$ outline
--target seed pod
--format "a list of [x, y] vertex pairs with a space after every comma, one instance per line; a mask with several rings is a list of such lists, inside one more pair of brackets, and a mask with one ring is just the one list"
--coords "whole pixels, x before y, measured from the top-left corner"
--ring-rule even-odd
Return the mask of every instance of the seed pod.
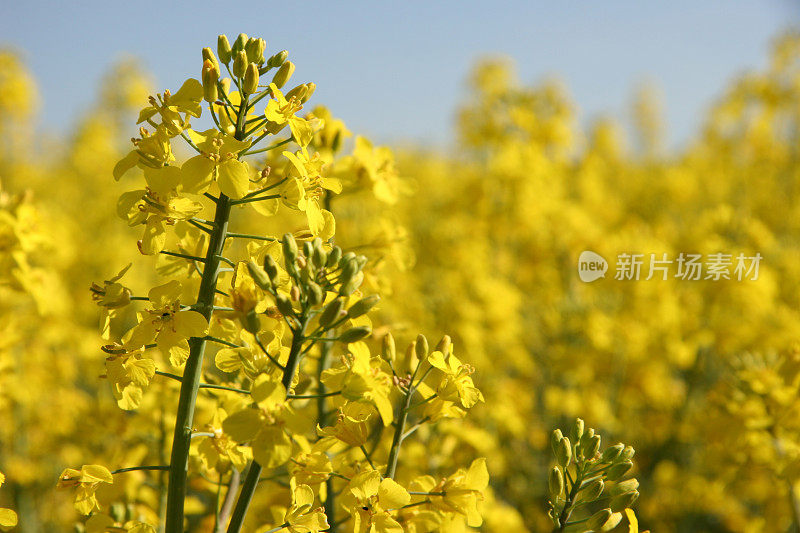
[[245, 316], [244, 324], [243, 325], [245, 330], [255, 335], [260, 331], [261, 325], [258, 314], [254, 310], [250, 310]]
[[611, 466], [607, 472], [605, 477], [610, 481], [615, 481], [619, 479], [627, 473], [631, 469], [633, 465], [631, 461], [626, 461], [618, 463]]
[[298, 249], [296, 241], [291, 233], [288, 233], [283, 236], [282, 245], [285, 261], [286, 259], [287, 267], [290, 263], [294, 263], [297, 258], [298, 253]]
[[342, 251], [340, 247], [334, 246], [328, 255], [326, 265], [328, 268], [332, 268], [338, 265], [340, 260], [342, 256]]
[[288, 57], [288, 50], [282, 50], [269, 58], [267, 62], [267, 68], [275, 68], [279, 67], [284, 64], [284, 63]]
[[263, 290], [269, 290], [272, 284], [269, 277], [265, 271], [257, 265], [254, 261], [250, 260], [247, 264], [247, 267], [250, 274], [257, 286]]
[[436, 346], [435, 350], [440, 352], [447, 357], [451, 351], [452, 341], [449, 335], [444, 335], [443, 337]]
[[219, 73], [220, 69], [220, 66], [214, 53], [209, 47], [202, 48], [202, 55], [203, 61], [210, 61], [214, 67]]
[[598, 499], [602, 493], [604, 489], [604, 483], [601, 479], [597, 479], [582, 489], [582, 498], [586, 501], [594, 501]]
[[635, 490], [616, 496], [611, 499], [609, 504], [613, 510], [623, 510], [630, 507], [638, 498], [639, 494], [638, 490]]
[[226, 35], [223, 34], [218, 36], [217, 53], [222, 63], [226, 64], [230, 61], [232, 54], [232, 49], [230, 44]]
[[279, 89], [283, 87], [289, 80], [294, 72], [295, 68], [294, 64], [290, 61], [285, 61], [287, 62], [283, 63], [274, 76], [272, 81]]
[[575, 422], [574, 422], [570, 432], [570, 437], [572, 441], [577, 442], [580, 440], [584, 432], [585, 425], [583, 420], [579, 418], [576, 418]]
[[604, 462], [611, 462], [615, 460], [620, 454], [623, 450], [625, 446], [621, 443], [619, 443], [607, 448], [602, 454], [601, 459]]
[[258, 66], [252, 62], [248, 64], [248, 65], [244, 75], [243, 88], [242, 86], [244, 92], [250, 94], [257, 92], [258, 88], [259, 79]]
[[339, 340], [344, 343], [347, 344], [358, 341], [365, 338], [371, 334], [371, 328], [367, 326], [359, 326], [350, 329], [346, 331], [340, 335]]
[[324, 301], [324, 292], [322, 288], [316, 283], [312, 281], [308, 281], [308, 292], [309, 302], [314, 306], [321, 305]]
[[277, 285], [279, 280], [279, 273], [277, 265], [271, 255], [266, 255], [264, 258], [264, 269], [273, 285]]
[[347, 316], [351, 319], [359, 317], [370, 311], [380, 300], [380, 295], [374, 294], [361, 299], [350, 307], [347, 312]]
[[613, 513], [610, 508], [606, 508], [599, 511], [592, 515], [589, 519], [585, 524], [585, 528], [588, 530], [598, 530], [606, 523]]
[[382, 355], [385, 360], [391, 362], [395, 361], [396, 355], [396, 349], [395, 340], [390, 332], [383, 337], [382, 342]]
[[319, 318], [319, 322], [322, 327], [326, 327], [338, 320], [344, 307], [344, 299], [340, 298], [336, 298], [325, 307]]
[[423, 334], [418, 334], [416, 341], [416, 354], [419, 359], [422, 360], [426, 359], [429, 351], [429, 347], [427, 339]]
[[560, 429], [556, 429], [552, 432], [550, 441], [552, 450], [554, 455], [556, 454], [561, 440], [563, 437], [562, 431]]
[[261, 65], [265, 61], [264, 54], [266, 47], [266, 42], [260, 38], [250, 38], [247, 42], [244, 48], [248, 58], [248, 61], [257, 65]]
[[278, 294], [276, 297], [276, 305], [280, 313], [285, 316], [290, 316], [294, 314], [292, 304], [290, 299], [286, 295], [282, 294]]
[[548, 486], [551, 499], [555, 499], [563, 493], [564, 489], [564, 484], [563, 477], [561, 471], [558, 467], [553, 467], [550, 472], [548, 480]]
[[246, 71], [248, 63], [246, 53], [242, 50], [238, 50], [240, 51], [235, 52], [233, 57], [234, 57], [232, 72], [238, 78], [242, 78]]
[[556, 450], [556, 459], [558, 464], [562, 467], [566, 468], [570, 463], [572, 456], [572, 448], [570, 440], [566, 437], [563, 437], [559, 442], [558, 446]]
[[244, 51], [247, 42], [250, 38], [246, 35], [248, 34], [240, 33], [234, 43], [232, 47], [232, 51], [234, 55], [235, 54], [240, 51]]

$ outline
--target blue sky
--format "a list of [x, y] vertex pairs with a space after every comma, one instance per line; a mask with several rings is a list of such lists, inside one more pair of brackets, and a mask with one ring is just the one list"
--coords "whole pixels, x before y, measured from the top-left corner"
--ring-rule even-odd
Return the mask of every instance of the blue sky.
[[532, 83], [554, 75], [564, 80], [585, 121], [604, 112], [624, 117], [634, 88], [646, 81], [656, 82], [663, 94], [671, 144], [681, 143], [695, 131], [706, 108], [736, 74], [765, 64], [770, 40], [780, 31], [800, 24], [800, 5], [789, 0], [643, 2], [639, 1], [489, 2], [261, 2], [120, 2], [106, 1], [56, 2], [3, 0], [0, 43], [20, 50], [42, 88], [44, 127], [62, 132], [93, 99], [102, 74], [121, 55], [136, 55], [155, 77], [158, 89], [175, 88], [188, 76], [199, 77], [201, 47], [215, 45], [217, 33], [234, 36], [241, 32], [265, 38], [269, 52], [286, 48], [297, 66], [295, 81], [314, 81], [318, 87], [313, 101], [329, 105], [355, 132], [370, 135], [382, 142], [419, 141], [446, 145], [452, 138], [454, 110], [465, 95], [465, 79], [476, 59], [488, 55], [506, 55], [515, 60], [521, 80]]

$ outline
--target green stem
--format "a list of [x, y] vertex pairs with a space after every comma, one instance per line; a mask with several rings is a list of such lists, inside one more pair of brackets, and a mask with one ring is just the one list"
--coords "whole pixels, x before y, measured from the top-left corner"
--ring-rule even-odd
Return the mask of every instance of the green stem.
[[406, 393], [399, 415], [399, 418], [396, 424], [386, 470], [384, 477], [394, 478], [396, 471], [399, 453], [405, 431], [405, 427], [410, 407], [411, 399], [415, 391], [411, 386]]
[[[576, 464], [576, 477], [573, 483], [564, 506], [558, 520], [559, 524], [558, 533], [564, 532], [573, 509], [574, 508], [575, 500], [580, 490], [583, 479], [583, 473], [579, 465]], [[568, 465], [564, 469], [565, 473], [567, 471]]]

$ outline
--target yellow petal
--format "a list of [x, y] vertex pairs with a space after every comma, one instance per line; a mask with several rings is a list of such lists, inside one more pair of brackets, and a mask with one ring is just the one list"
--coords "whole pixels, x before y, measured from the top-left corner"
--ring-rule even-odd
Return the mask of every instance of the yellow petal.
[[214, 162], [202, 155], [198, 155], [187, 160], [181, 168], [181, 181], [184, 191], [197, 194], [202, 194], [209, 188], [213, 180]]
[[411, 498], [406, 489], [390, 478], [386, 478], [381, 481], [379, 488], [378, 495], [380, 505], [385, 509], [396, 509], [402, 507], [410, 502]]
[[247, 164], [237, 160], [231, 159], [219, 165], [218, 170], [218, 184], [222, 193], [233, 199], [240, 199], [249, 191], [249, 173]]

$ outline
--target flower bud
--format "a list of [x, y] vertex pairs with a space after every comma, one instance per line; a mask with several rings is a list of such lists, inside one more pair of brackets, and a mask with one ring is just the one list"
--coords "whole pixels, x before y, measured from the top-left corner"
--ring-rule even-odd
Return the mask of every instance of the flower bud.
[[342, 251], [340, 247], [334, 246], [328, 255], [326, 265], [328, 268], [332, 268], [338, 265], [342, 255]]
[[250, 38], [247, 42], [244, 48], [248, 58], [248, 61], [257, 65], [261, 65], [265, 61], [264, 54], [266, 47], [266, 42], [260, 38]]
[[340, 298], [336, 298], [329, 303], [324, 309], [319, 318], [319, 322], [322, 327], [327, 327], [339, 319], [344, 306], [344, 299]]
[[450, 355], [452, 343], [451, 339], [449, 335], [444, 335], [443, 337], [436, 346], [435, 350], [440, 352], [446, 356]]
[[265, 271], [254, 262], [255, 261], [250, 260], [247, 264], [248, 270], [256, 285], [263, 290], [269, 290], [272, 284], [269, 277]]
[[584, 454], [587, 459], [593, 458], [598, 454], [601, 443], [601, 438], [599, 435], [595, 435], [589, 442], [587, 448], [584, 449]]
[[623, 510], [630, 507], [638, 498], [639, 494], [638, 490], [634, 490], [632, 491], [618, 495], [612, 498], [609, 503], [612, 509], [617, 510]]
[[308, 285], [309, 291], [308, 295], [309, 297], [309, 302], [314, 306], [321, 305], [324, 301], [325, 295], [323, 289], [316, 283], [312, 281], [308, 281]]
[[582, 498], [586, 501], [594, 501], [598, 499], [602, 493], [604, 489], [604, 483], [601, 479], [597, 479], [586, 486], [582, 490]]
[[343, 343], [347, 344], [358, 341], [365, 338], [371, 334], [371, 328], [367, 326], [359, 326], [350, 329], [346, 331], [340, 335], [339, 340]]
[[202, 49], [202, 56], [204, 61], [210, 61], [216, 70], [220, 73], [220, 66], [218, 62], [216, 57], [211, 49], [207, 47]]
[[232, 49], [230, 44], [226, 35], [223, 34], [218, 36], [217, 53], [222, 63], [227, 64], [230, 60], [232, 56]]
[[218, 99], [218, 94], [217, 83], [219, 76], [219, 72], [210, 60], [206, 59], [203, 66], [202, 73], [203, 96], [205, 101], [212, 103]]
[[288, 50], [283, 50], [270, 57], [267, 63], [267, 68], [276, 68], [282, 66], [286, 61], [288, 57]]
[[631, 461], [625, 461], [613, 465], [609, 468], [606, 474], [606, 478], [610, 481], [615, 481], [619, 479], [624, 475], [631, 469], [633, 465]]
[[580, 439], [577, 443], [583, 450], [587, 450], [589, 448], [591, 440], [595, 437], [595, 433], [593, 428], [587, 428], [583, 433]]
[[612, 512], [610, 508], [606, 508], [599, 511], [592, 515], [589, 519], [585, 524], [585, 528], [588, 530], [598, 530], [611, 518]]
[[380, 300], [380, 295], [374, 294], [361, 299], [350, 307], [347, 312], [348, 319], [353, 319], [362, 316], [371, 310]]
[[242, 88], [245, 93], [252, 94], [258, 91], [259, 76], [257, 64], [250, 62], [247, 67], [244, 76], [243, 86]]
[[606, 532], [611, 531], [618, 526], [622, 519], [622, 514], [619, 512], [613, 512], [609, 518], [601, 525], [598, 531], [602, 532]]
[[314, 93], [316, 89], [316, 83], [310, 82], [304, 85], [307, 87], [305, 92], [300, 99], [300, 103], [303, 104], [307, 102], [311, 98]]
[[416, 341], [412, 341], [407, 348], [405, 354], [405, 368], [401, 369], [409, 373], [410, 374], [414, 372], [419, 363], [419, 360], [416, 355]]
[[245, 330], [254, 335], [258, 333], [261, 329], [261, 325], [259, 317], [255, 310], [250, 310], [245, 316], [244, 324], [243, 325]]
[[249, 39], [246, 33], [239, 34], [232, 47], [233, 55], [240, 51], [244, 51], [246, 43]]
[[293, 302], [297, 302], [300, 300], [301, 292], [298, 286], [293, 284], [290, 290], [290, 300]]
[[601, 459], [604, 462], [611, 462], [615, 460], [620, 454], [623, 450], [625, 446], [621, 443], [619, 443], [607, 448], [602, 454]]
[[566, 468], [570, 463], [572, 456], [572, 447], [570, 441], [567, 437], [563, 437], [559, 442], [556, 451], [556, 459], [558, 464], [562, 467]]
[[564, 489], [564, 481], [562, 476], [561, 471], [558, 467], [553, 467], [549, 475], [548, 482], [548, 486], [551, 499], [555, 499], [563, 493]]
[[234, 53], [234, 58], [232, 71], [234, 75], [238, 78], [242, 78], [246, 71], [248, 65], [246, 53], [241, 50]]
[[338, 293], [343, 296], [349, 296], [358, 289], [363, 282], [364, 276], [362, 272], [358, 272], [345, 283], [342, 284]]
[[574, 422], [570, 432], [570, 437], [572, 441], [577, 442], [580, 440], [584, 432], [585, 425], [583, 420], [579, 418], [576, 418], [575, 422]]
[[292, 263], [297, 259], [298, 251], [298, 247], [296, 241], [294, 237], [291, 233], [287, 233], [283, 236], [282, 243], [282, 247], [284, 255], [285, 260], [287, 264]]
[[556, 452], [557, 454], [558, 447], [563, 436], [561, 429], [555, 429], [551, 434], [551, 448], [555, 456]]
[[418, 334], [416, 341], [416, 353], [417, 357], [421, 360], [425, 360], [429, 352], [429, 347], [427, 339], [423, 334]]
[[277, 286], [279, 279], [279, 271], [277, 265], [271, 255], [265, 255], [263, 265], [265, 271], [269, 277], [272, 284]]
[[395, 361], [396, 355], [396, 347], [394, 339], [391, 333], [389, 332], [382, 338], [382, 355], [385, 360], [391, 362]]
[[610, 495], [615, 496], [638, 490], [639, 484], [638, 480], [635, 478], [631, 478], [626, 480], [615, 483], [613, 487], [609, 491]]
[[285, 316], [290, 316], [294, 314], [292, 304], [290, 299], [285, 295], [279, 293], [276, 297], [276, 305], [280, 313]]
[[291, 61], [287, 61], [283, 63], [274, 76], [272, 81], [279, 89], [283, 87], [288, 81], [291, 77], [295, 69], [294, 65]]
[[626, 446], [621, 453], [617, 459], [617, 460], [622, 461], [629, 461], [634, 457], [635, 451], [632, 446]]

